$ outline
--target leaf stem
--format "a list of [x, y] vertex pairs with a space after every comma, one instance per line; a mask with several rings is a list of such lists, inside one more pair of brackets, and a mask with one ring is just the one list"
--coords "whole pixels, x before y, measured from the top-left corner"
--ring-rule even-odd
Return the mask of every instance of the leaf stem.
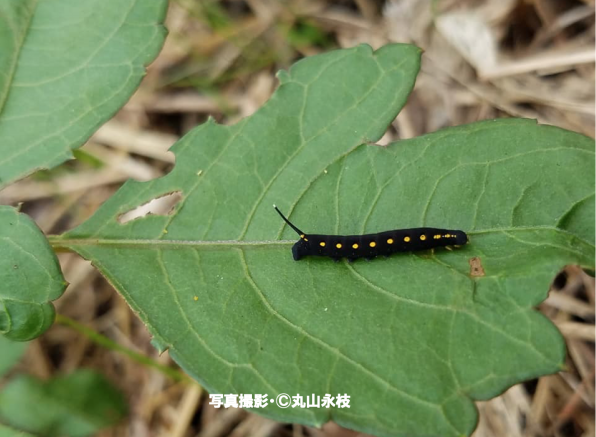
[[148, 247], [152, 246], [157, 247], [177, 247], [225, 247], [229, 246], [233, 247], [270, 246], [287, 246], [295, 244], [296, 240], [270, 240], [258, 241], [236, 240], [207, 240], [203, 241], [193, 240], [169, 240], [147, 239], [113, 239], [91, 238], [78, 238], [74, 239], [66, 238], [56, 235], [48, 235], [47, 238], [54, 250], [72, 249], [73, 246], [101, 246], [124, 247]]
[[197, 383], [181, 371], [162, 364], [144, 355], [127, 348], [111, 340], [105, 336], [90, 328], [66, 316], [60, 314], [56, 314], [55, 322], [69, 327], [80, 333], [95, 343], [110, 350], [119, 352], [128, 357], [132, 360], [144, 366], [153, 368], [177, 382], [190, 383]]

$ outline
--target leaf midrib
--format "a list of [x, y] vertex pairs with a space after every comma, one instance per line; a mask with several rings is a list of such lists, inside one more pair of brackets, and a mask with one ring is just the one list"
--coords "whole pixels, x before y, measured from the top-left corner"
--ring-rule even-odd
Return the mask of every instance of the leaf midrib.
[[[222, 247], [229, 246], [233, 247], [240, 246], [285, 246], [294, 244], [296, 240], [254, 240], [249, 241], [245, 240], [172, 240], [151, 239], [83, 238], [64, 238], [58, 235], [48, 235], [48, 240], [53, 248], [70, 248], [78, 246], [101, 246], [124, 247], [147, 247], [151, 246], [160, 247], [207, 247], [211, 246]], [[472, 231], [466, 233], [470, 236], [488, 234], [536, 231], [552, 231], [565, 234], [588, 246], [593, 251], [596, 247], [593, 242], [586, 241], [578, 236], [563, 229], [551, 226], [533, 226], [531, 227], [519, 227], [497, 228]]]

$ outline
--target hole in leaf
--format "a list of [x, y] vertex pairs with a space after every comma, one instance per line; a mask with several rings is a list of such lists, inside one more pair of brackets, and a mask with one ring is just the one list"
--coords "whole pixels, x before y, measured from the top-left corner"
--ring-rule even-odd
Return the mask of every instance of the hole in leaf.
[[118, 216], [117, 220], [120, 224], [124, 224], [136, 219], [143, 217], [149, 214], [162, 216], [171, 215], [174, 211], [176, 206], [183, 198], [181, 191], [174, 191], [155, 198]]

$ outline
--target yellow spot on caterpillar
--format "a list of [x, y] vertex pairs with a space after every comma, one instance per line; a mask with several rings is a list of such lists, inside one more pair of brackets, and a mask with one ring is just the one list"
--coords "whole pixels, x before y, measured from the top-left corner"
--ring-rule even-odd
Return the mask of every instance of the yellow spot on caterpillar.
[[320, 242], [320, 246], [323, 247], [325, 247], [326, 243], [324, 242]]
[[300, 238], [304, 239], [305, 237], [305, 235], [303, 234], [299, 236], [301, 237]]
[[198, 299], [198, 296], [194, 296], [193, 299], [194, 301], [198, 301], [199, 297]]
[[444, 234], [444, 238], [449, 238], [452, 236], [450, 234], [446, 234], [445, 236]]
[[434, 239], [440, 239], [441, 237], [441, 235], [434, 235]]
[[308, 240], [305, 236], [304, 234], [300, 235], [300, 238], [305, 240], [303, 241], [308, 241]]
[[341, 249], [342, 248], [342, 244], [341, 243], [337, 243], [336, 246], [337, 249]]
[[375, 247], [376, 246], [376, 242], [373, 241], [369, 243], [370, 247]]
[[358, 249], [358, 247], [359, 247], [357, 243], [356, 243], [352, 245], [353, 250], [354, 249]]
[[387, 244], [391, 244], [389, 245], [393, 244], [394, 240], [390, 238], [387, 240]]
[[303, 238], [305, 239], [303, 240], [307, 242], [309, 240], [307, 238]]
[[426, 236], [425, 235], [421, 235], [420, 238], [420, 240], [424, 241], [425, 239], [426, 241]]
[[404, 241], [406, 242], [410, 242], [410, 240], [411, 240], [409, 236], [405, 236], [407, 237], [404, 237]]

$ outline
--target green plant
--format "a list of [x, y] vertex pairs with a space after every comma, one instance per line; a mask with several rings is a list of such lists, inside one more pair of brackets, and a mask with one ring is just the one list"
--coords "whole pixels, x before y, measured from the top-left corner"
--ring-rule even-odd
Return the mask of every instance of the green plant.
[[[68, 0], [38, 2], [34, 0], [0, 0], [0, 188], [39, 169], [50, 169], [72, 157], [71, 150], [78, 147], [130, 97], [145, 73], [145, 65], [154, 58], [162, 44], [165, 32], [161, 24], [167, 4], [165, 0], [148, 2], [91, 0], [83, 2]], [[6, 375], [24, 351], [26, 343], [16, 343], [9, 340], [29, 340], [43, 333], [54, 321], [55, 312], [51, 301], [59, 297], [66, 287], [57, 259], [44, 236], [29, 217], [8, 206], [0, 206], [0, 348], [0, 374], [7, 378], [0, 390], [0, 420], [14, 428], [0, 425], [0, 435], [12, 436], [29, 434], [83, 436], [118, 422], [126, 413], [124, 397], [100, 375], [90, 370], [80, 370], [43, 381], [24, 374]]]
[[[115, 424], [123, 418], [127, 409], [123, 395], [99, 374], [91, 370], [80, 369], [68, 374], [54, 377], [46, 381], [18, 372], [9, 379], [0, 389], [0, 421], [9, 424], [12, 428], [0, 424], [0, 436], [30, 435], [25, 432], [47, 436], [84, 436], [92, 434], [105, 427]], [[11, 341], [0, 335], [0, 378], [7, 376], [24, 353], [28, 343]]]
[[[230, 127], [210, 121], [194, 129], [172, 147], [177, 163], [168, 175], [146, 183], [129, 181], [86, 222], [64, 234], [47, 238], [54, 249], [71, 250], [92, 261], [138, 314], [154, 336], [154, 346], [169, 353], [183, 369], [214, 393], [313, 394], [350, 394], [350, 408], [285, 409], [272, 405], [254, 411], [276, 419], [318, 425], [329, 421], [378, 435], [469, 435], [477, 420], [473, 400], [489, 399], [518, 381], [560, 370], [565, 352], [563, 339], [551, 323], [532, 308], [545, 298], [550, 281], [562, 266], [572, 263], [594, 269], [594, 149], [592, 141], [582, 135], [522, 119], [490, 120], [444, 130], [384, 147], [374, 145], [405, 103], [419, 70], [420, 49], [395, 43], [374, 52], [367, 45], [306, 58], [279, 75], [280, 88], [257, 113]], [[275, 202], [308, 232], [354, 234], [398, 228], [429, 226], [463, 229], [470, 234], [470, 244], [459, 250], [396, 256], [371, 262], [335, 263], [325, 259], [291, 260], [290, 248], [296, 238], [270, 207]], [[122, 215], [149, 201], [176, 191], [182, 198], [171, 212], [122, 223]], [[1, 244], [17, 244], [21, 239], [9, 232]], [[52, 299], [35, 288], [36, 298], [35, 305]], [[13, 171], [0, 166], [0, 175]], [[37, 244], [47, 244], [39, 233]]]

